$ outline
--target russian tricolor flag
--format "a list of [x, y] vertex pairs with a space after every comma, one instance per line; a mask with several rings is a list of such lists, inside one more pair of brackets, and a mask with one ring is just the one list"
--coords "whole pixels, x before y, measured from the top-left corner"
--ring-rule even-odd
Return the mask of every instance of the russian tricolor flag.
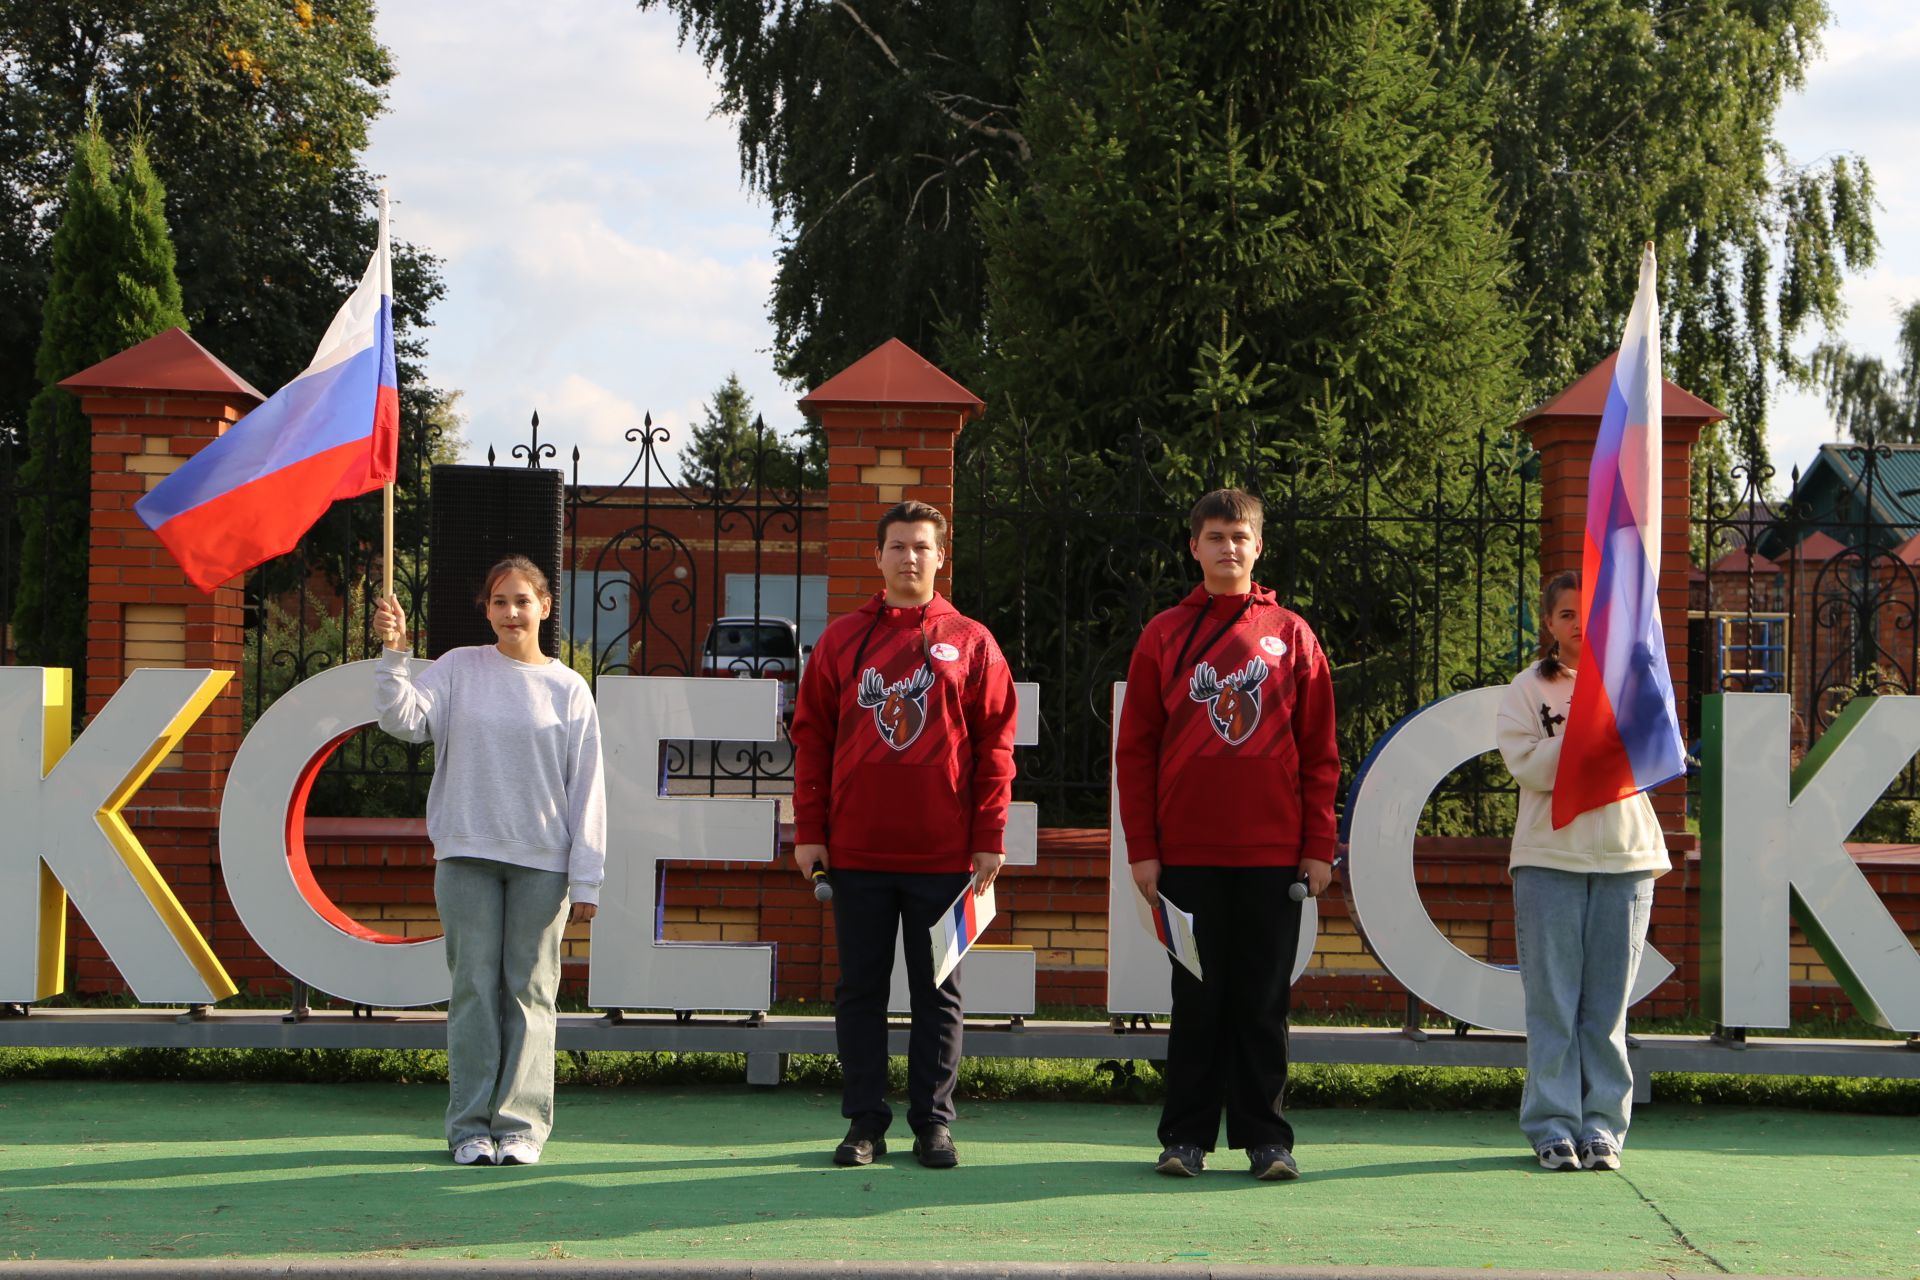
[[1675, 708], [1658, 599], [1660, 557], [1662, 386], [1654, 249], [1650, 242], [1644, 250], [1636, 296], [1626, 325], [1591, 464], [1581, 580], [1583, 629], [1582, 652], [1553, 791], [1552, 824], [1559, 829], [1581, 814], [1659, 785], [1684, 773], [1684, 746]]
[[259, 563], [291, 550], [334, 501], [366, 493], [393, 481], [397, 470], [399, 408], [392, 319], [392, 285], [386, 205], [383, 193], [376, 251], [358, 287], [335, 316], [308, 368], [172, 473], [136, 504], [136, 513], [155, 532], [192, 582], [207, 592]]

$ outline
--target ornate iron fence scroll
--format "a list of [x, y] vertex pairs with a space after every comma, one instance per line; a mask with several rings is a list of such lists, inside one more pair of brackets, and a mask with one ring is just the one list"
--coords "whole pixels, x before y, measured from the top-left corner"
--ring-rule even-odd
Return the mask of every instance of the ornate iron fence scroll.
[[[591, 679], [607, 674], [778, 678], [788, 717], [806, 652], [824, 619], [824, 463], [775, 435], [756, 417], [750, 443], [694, 464], [705, 473], [690, 479], [665, 457], [671, 434], [648, 416], [624, 438], [638, 449], [623, 479], [608, 487], [582, 484], [580, 448], [573, 448], [566, 520], [568, 582], [562, 586], [566, 658]], [[668, 785], [675, 791], [760, 795], [790, 791], [794, 753], [784, 734], [772, 743], [668, 743], [665, 761]]]

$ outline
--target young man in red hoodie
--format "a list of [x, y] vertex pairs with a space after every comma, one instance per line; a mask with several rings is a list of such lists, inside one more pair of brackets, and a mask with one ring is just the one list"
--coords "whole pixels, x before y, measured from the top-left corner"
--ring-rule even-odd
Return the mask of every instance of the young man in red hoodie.
[[1267, 1181], [1297, 1178], [1291, 1126], [1283, 1116], [1291, 971], [1301, 923], [1301, 904], [1289, 891], [1298, 880], [1316, 897], [1330, 882], [1336, 845], [1334, 802], [1339, 776], [1331, 680], [1326, 658], [1308, 624], [1251, 579], [1261, 549], [1262, 506], [1237, 488], [1206, 494], [1190, 513], [1191, 553], [1203, 571], [1204, 585], [1148, 623], [1133, 653], [1116, 749], [1120, 809], [1134, 882], [1151, 903], [1159, 892], [1192, 916], [1204, 981], [1175, 964], [1158, 1172], [1195, 1177], [1215, 1145], [1224, 1109], [1229, 1147], [1247, 1149], [1254, 1176]]
[[839, 1166], [867, 1165], [884, 1152], [893, 1112], [887, 1101], [887, 1004], [896, 935], [903, 925], [912, 1015], [908, 1059], [909, 1122], [919, 1163], [930, 1168], [952, 1168], [958, 1160], [950, 1132], [963, 1029], [958, 971], [936, 986], [929, 931], [970, 881], [983, 893], [1004, 862], [1004, 832], [1013, 776], [1014, 690], [1005, 661], [987, 628], [963, 616], [934, 590], [945, 557], [947, 523], [936, 507], [910, 500], [888, 510], [878, 522], [875, 562], [885, 587], [857, 612], [831, 622], [814, 647], [801, 682], [794, 719], [796, 859], [803, 874], [830, 867], [840, 972], [835, 994], [836, 1037], [843, 1074], [843, 1112], [851, 1127], [832, 1157]]

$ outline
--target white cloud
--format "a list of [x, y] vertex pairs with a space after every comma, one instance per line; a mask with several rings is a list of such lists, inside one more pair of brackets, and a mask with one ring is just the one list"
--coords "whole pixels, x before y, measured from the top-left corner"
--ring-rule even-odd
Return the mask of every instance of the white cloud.
[[437, 383], [465, 391], [471, 459], [527, 441], [529, 413], [540, 410], [543, 441], [560, 445], [560, 461], [579, 443], [585, 479], [607, 482], [623, 475], [636, 450], [620, 438], [648, 412], [679, 435], [727, 373], [736, 371], [771, 423], [791, 428], [797, 394], [772, 374], [767, 300], [776, 261], [767, 208], [741, 187], [733, 126], [712, 112], [717, 93], [696, 53], [680, 49], [672, 16], [603, 0], [409, 0], [383, 7], [377, 27], [397, 66], [389, 114], [375, 126], [369, 165], [386, 175], [394, 200], [394, 233], [443, 257], [447, 295], [434, 311], [427, 372]]
[[[1832, 0], [1834, 22], [1823, 39], [1824, 56], [1809, 70], [1805, 91], [1787, 99], [1780, 112], [1777, 135], [1795, 163], [1807, 164], [1842, 152], [1861, 155], [1871, 168], [1875, 187], [1875, 223], [1881, 245], [1874, 267], [1846, 278], [1842, 289], [1847, 313], [1839, 333], [1810, 332], [1798, 344], [1804, 354], [1822, 341], [1839, 340], [1863, 354], [1893, 355], [1896, 310], [1920, 300], [1920, 164], [1908, 100], [1920, 76], [1920, 7], [1907, 0]], [[1770, 404], [1769, 443], [1779, 487], [1784, 489], [1792, 465], [1807, 466], [1820, 445], [1835, 439], [1833, 421], [1819, 395], [1783, 385]]]

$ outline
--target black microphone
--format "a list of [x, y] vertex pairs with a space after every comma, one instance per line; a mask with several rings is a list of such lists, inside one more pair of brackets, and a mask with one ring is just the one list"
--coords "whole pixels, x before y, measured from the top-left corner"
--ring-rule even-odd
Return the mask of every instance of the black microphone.
[[808, 875], [813, 883], [813, 890], [816, 900], [823, 903], [831, 901], [833, 897], [833, 888], [828, 878], [828, 874], [825, 868], [816, 865]]
[[1289, 885], [1288, 893], [1291, 900], [1298, 902], [1303, 901], [1309, 897], [1309, 888], [1306, 882], [1302, 880], [1296, 880]]

